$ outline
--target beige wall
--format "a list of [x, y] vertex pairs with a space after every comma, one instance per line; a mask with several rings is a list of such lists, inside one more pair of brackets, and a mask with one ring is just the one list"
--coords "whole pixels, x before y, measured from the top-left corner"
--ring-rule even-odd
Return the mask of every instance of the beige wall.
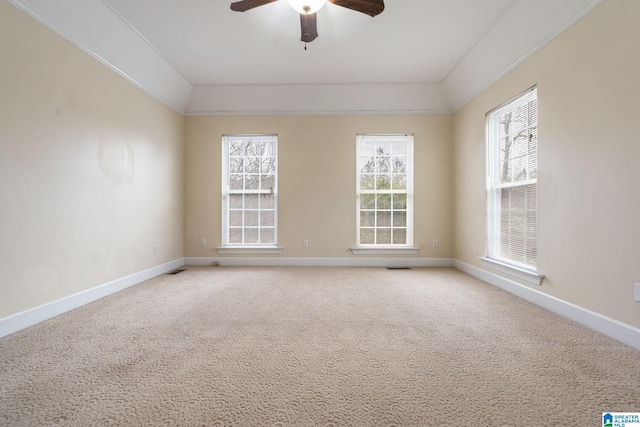
[[[97, 286], [181, 257], [183, 252], [183, 154], [184, 118], [161, 104], [106, 67], [5, 2], [0, 2], [0, 318]], [[152, 254], [155, 243], [160, 245], [159, 255]]]
[[[451, 115], [384, 115], [380, 116], [360, 115], [330, 115], [323, 116], [190, 117], [186, 118], [186, 148], [185, 257], [218, 257], [215, 247], [221, 244], [221, 186], [222, 134], [273, 133], [279, 136], [279, 244], [285, 248], [280, 257], [351, 257], [350, 247], [356, 245], [356, 203], [355, 199], [356, 159], [356, 133], [414, 133], [414, 244], [422, 248], [416, 258], [448, 258], [452, 256], [451, 205]], [[207, 238], [208, 248], [199, 247], [201, 238]], [[439, 239], [439, 249], [432, 248], [432, 239]], [[302, 248], [302, 241], [309, 238], [309, 248]]]
[[455, 258], [480, 268], [479, 262], [472, 252], [473, 245], [477, 244], [481, 255], [485, 254], [484, 126], [485, 113], [533, 85], [538, 84], [539, 115], [539, 270], [547, 276], [538, 290], [634, 326], [640, 327], [640, 303], [633, 301], [633, 282], [640, 282], [640, 138], [638, 130], [640, 90], [640, 3], [635, 0], [608, 0], [495, 84], [454, 115], [454, 214]]

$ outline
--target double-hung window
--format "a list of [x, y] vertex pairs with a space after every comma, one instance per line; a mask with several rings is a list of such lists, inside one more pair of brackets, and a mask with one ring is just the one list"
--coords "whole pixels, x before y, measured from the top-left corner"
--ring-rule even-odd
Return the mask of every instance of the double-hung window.
[[413, 177], [412, 173], [413, 159], [413, 137], [409, 135], [358, 135], [357, 140], [358, 165], [357, 170], [357, 232], [358, 246], [363, 247], [386, 246], [408, 247], [413, 245], [412, 227]]
[[537, 272], [537, 230], [538, 124], [537, 89], [533, 88], [505, 105], [489, 113], [487, 119], [487, 167], [488, 171], [487, 188], [487, 214], [488, 258], [526, 271]]
[[223, 137], [223, 246], [275, 246], [277, 242], [277, 135], [229, 135]]

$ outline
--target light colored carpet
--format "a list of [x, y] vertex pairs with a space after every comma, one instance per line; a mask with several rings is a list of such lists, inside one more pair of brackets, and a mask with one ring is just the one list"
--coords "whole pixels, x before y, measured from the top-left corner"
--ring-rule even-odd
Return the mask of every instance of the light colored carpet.
[[143, 426], [545, 426], [600, 426], [602, 411], [640, 411], [640, 352], [632, 349], [452, 269], [392, 270], [359, 268], [241, 268], [196, 267], [174, 276], [164, 275], [0, 340], [0, 426], [81, 426], [104, 425]]

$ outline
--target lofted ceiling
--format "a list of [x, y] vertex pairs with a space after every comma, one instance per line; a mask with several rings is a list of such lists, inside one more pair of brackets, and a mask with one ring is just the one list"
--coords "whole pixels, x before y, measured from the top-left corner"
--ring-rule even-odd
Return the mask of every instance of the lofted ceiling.
[[328, 3], [317, 14], [319, 37], [305, 48], [300, 39], [299, 15], [283, 0], [242, 13], [230, 11], [230, 0], [7, 0], [106, 64], [177, 111], [188, 114], [237, 114], [363, 112], [449, 112], [459, 108], [494, 81], [598, 5], [603, 0], [386, 0], [385, 12], [374, 18]]

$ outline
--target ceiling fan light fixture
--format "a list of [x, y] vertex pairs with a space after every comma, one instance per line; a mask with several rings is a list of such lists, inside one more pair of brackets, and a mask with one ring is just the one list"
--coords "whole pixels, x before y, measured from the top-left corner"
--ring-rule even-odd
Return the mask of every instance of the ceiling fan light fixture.
[[327, 0], [287, 0], [291, 7], [299, 13], [302, 14], [311, 14], [315, 13], [323, 7]]

